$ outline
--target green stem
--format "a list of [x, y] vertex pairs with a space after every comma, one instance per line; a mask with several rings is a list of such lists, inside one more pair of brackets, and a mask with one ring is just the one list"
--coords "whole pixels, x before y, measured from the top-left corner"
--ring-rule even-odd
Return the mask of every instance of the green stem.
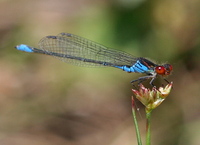
[[146, 145], [150, 145], [151, 143], [151, 133], [150, 129], [151, 125], [151, 119], [150, 121], [151, 117], [152, 110], [148, 111], [150, 110], [146, 110], [146, 120], [147, 118], [146, 127]]
[[134, 110], [136, 110], [134, 102], [134, 98], [132, 96], [132, 113], [135, 126], [137, 139], [138, 145], [142, 145], [141, 137], [138, 124], [136, 116], [136, 111]]

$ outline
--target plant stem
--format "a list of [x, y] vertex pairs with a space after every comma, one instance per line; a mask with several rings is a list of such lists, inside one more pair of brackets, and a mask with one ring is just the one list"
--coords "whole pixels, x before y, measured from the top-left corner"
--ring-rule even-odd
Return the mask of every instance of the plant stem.
[[134, 99], [132, 95], [132, 113], [135, 126], [137, 139], [138, 145], [142, 145], [141, 137], [138, 124], [136, 116], [136, 111], [134, 110], [136, 110], [134, 102]]
[[151, 133], [150, 129], [151, 125], [151, 119], [150, 121], [151, 117], [152, 110], [148, 111], [150, 110], [146, 110], [146, 120], [147, 118], [146, 127], [146, 145], [150, 145], [151, 143]]

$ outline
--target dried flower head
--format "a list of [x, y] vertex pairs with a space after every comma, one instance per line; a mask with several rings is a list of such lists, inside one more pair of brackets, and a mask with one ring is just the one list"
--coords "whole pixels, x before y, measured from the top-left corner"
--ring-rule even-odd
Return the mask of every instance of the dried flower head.
[[154, 87], [152, 89], [146, 88], [141, 84], [140, 83], [139, 90], [132, 89], [133, 93], [135, 94], [137, 99], [144, 105], [145, 105], [146, 109], [147, 112], [151, 111], [160, 105], [165, 99], [169, 94], [172, 88], [172, 84], [173, 84], [172, 82], [170, 83], [164, 87], [159, 87], [161, 88], [157, 89]]

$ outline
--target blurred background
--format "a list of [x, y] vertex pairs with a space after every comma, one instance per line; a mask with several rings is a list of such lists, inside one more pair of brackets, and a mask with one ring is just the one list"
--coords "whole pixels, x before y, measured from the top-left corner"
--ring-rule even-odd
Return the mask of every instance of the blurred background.
[[[136, 79], [142, 75], [127, 73], [121, 70], [113, 68], [87, 68], [74, 66], [67, 64], [48, 56], [33, 54], [18, 51], [13, 47], [19, 44], [26, 44], [35, 47], [41, 38], [48, 35], [56, 35], [61, 32], [66, 32], [78, 35], [115, 49], [124, 51], [134, 55], [148, 58], [157, 62], [155, 63], [169, 63], [173, 65], [174, 70], [172, 75], [168, 77], [168, 81], [173, 81], [174, 85], [173, 89], [168, 97], [163, 104], [153, 111], [152, 120], [152, 145], [199, 145], [200, 143], [200, 69], [200, 0], [194, 0], [100, 0], [37, 0], [0, 0], [0, 49], [0, 144], [5, 145], [100, 145], [137, 145], [131, 110], [131, 106], [132, 86], [129, 81]], [[144, 107], [136, 100], [137, 107], [139, 108], [138, 119], [143, 139], [145, 142], [145, 120]], [[156, 82], [157, 86], [167, 83], [160, 78]], [[144, 85], [148, 86], [148, 82]]]

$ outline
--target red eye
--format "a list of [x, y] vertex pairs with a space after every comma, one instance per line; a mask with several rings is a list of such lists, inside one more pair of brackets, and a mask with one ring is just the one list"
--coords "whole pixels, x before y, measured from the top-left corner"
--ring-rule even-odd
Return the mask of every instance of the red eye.
[[155, 69], [156, 73], [160, 75], [165, 75], [165, 71], [166, 71], [164, 66], [157, 66]]
[[163, 67], [165, 67], [165, 75], [170, 75], [170, 74], [173, 69], [172, 65], [168, 64], [164, 64]]
[[168, 67], [171, 72], [173, 69], [172, 65], [169, 65]]

